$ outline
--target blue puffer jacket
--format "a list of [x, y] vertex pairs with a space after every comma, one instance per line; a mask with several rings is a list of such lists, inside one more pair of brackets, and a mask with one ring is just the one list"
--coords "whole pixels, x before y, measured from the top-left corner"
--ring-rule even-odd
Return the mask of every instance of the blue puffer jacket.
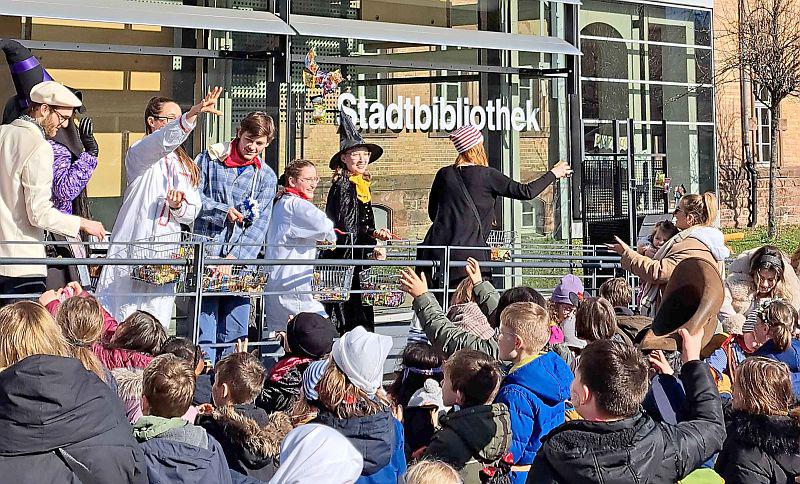
[[380, 412], [374, 415], [344, 419], [340, 419], [326, 410], [321, 410], [314, 422], [323, 424], [335, 429], [345, 436], [362, 455], [364, 463], [362, 475], [355, 483], [360, 484], [394, 484], [400, 481], [401, 476], [405, 473], [407, 464], [404, 449], [404, 436], [402, 424], [393, 417], [389, 411]]
[[[510, 451], [514, 457], [515, 465], [528, 465], [532, 463], [541, 444], [541, 438], [564, 421], [565, 402], [569, 397], [573, 375], [566, 363], [555, 353], [551, 351], [538, 357], [529, 363], [508, 374], [502, 383], [495, 402], [507, 404], [511, 417], [512, 443]], [[525, 483], [528, 472], [512, 472], [512, 483]]]
[[788, 367], [791, 374], [791, 378], [794, 392], [796, 398], [800, 398], [800, 341], [791, 338], [791, 343], [788, 349], [783, 352], [779, 352], [772, 340], [767, 342], [754, 353], [757, 356], [762, 356], [785, 363]]

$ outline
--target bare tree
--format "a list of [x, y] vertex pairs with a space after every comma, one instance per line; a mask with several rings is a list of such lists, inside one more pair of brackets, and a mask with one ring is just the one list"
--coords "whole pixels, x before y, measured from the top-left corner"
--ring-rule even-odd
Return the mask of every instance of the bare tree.
[[721, 72], [737, 72], [746, 71], [755, 85], [754, 94], [768, 108], [771, 122], [770, 141], [768, 219], [768, 236], [773, 239], [776, 235], [775, 197], [778, 159], [778, 137], [781, 102], [787, 97], [800, 95], [800, 6], [796, 0], [739, 0], [738, 20], [730, 23], [727, 34], [733, 37], [731, 44], [738, 45], [738, 51], [731, 52], [723, 61]]

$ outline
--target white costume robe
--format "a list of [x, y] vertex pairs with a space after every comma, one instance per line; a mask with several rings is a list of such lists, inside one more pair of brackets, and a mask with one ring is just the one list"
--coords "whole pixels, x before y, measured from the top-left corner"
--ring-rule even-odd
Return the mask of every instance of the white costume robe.
[[[146, 136], [127, 150], [125, 165], [128, 183], [111, 235], [112, 243], [108, 252], [108, 258], [128, 258], [131, 254], [131, 246], [113, 244], [113, 242], [132, 242], [159, 235], [159, 241], [175, 241], [179, 239], [180, 223], [191, 225], [200, 210], [201, 204], [198, 188], [192, 186], [189, 174], [185, 172], [175, 151], [183, 143], [194, 128], [183, 115], [162, 128]], [[168, 329], [171, 320], [174, 303], [175, 284], [156, 286], [130, 278], [132, 266], [105, 266], [101, 275], [96, 292], [97, 298], [105, 309], [120, 322], [136, 310], [143, 310], [152, 314]], [[165, 200], [169, 188], [185, 192], [185, 202], [177, 209], [171, 209]], [[131, 296], [132, 293], [147, 293], [140, 296]]]
[[[267, 234], [266, 258], [278, 260], [285, 259], [303, 259], [312, 260], [316, 258], [316, 242], [321, 241], [336, 241], [333, 222], [328, 219], [325, 213], [312, 203], [292, 194], [285, 194], [274, 204], [271, 222]], [[298, 292], [307, 292], [312, 290], [313, 265], [296, 266], [292, 265], [272, 266], [266, 291], [288, 291], [287, 295], [265, 295], [265, 308], [268, 328], [272, 331], [281, 331], [286, 329], [288, 318], [301, 312], [311, 312], [327, 316], [322, 304], [314, 299], [311, 293], [302, 294]]]

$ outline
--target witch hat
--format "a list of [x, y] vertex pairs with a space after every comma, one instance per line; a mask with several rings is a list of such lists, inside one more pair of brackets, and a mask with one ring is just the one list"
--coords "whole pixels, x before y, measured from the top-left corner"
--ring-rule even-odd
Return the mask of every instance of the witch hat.
[[355, 127], [350, 117], [344, 113], [340, 113], [340, 126], [338, 131], [340, 136], [340, 149], [330, 160], [329, 166], [333, 171], [341, 163], [340, 158], [341, 154], [355, 148], [367, 148], [370, 152], [370, 163], [375, 161], [383, 155], [383, 148], [375, 144], [364, 142], [363, 138]]
[[[29, 94], [32, 88], [37, 84], [44, 81], [53, 80], [29, 49], [14, 40], [6, 39], [0, 39], [0, 46], [6, 57], [14, 84], [16, 92], [6, 103], [3, 113], [2, 124], [7, 124], [18, 118], [30, 103]], [[84, 150], [75, 122], [70, 122], [67, 128], [58, 130], [53, 140], [67, 147], [75, 157], [79, 156]], [[69, 88], [78, 98], [82, 100], [82, 92]], [[85, 107], [81, 106], [77, 112], [85, 112]]]

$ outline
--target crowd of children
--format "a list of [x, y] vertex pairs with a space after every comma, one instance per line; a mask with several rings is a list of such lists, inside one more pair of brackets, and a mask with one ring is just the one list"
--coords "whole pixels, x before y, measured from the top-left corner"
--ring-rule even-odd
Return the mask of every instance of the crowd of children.
[[78, 285], [46, 293], [36, 302], [17, 302], [0, 310], [0, 473], [17, 482], [333, 483], [649, 483], [684, 482], [791, 483], [800, 473], [800, 343], [796, 338], [800, 286], [786, 256], [769, 246], [742, 255], [718, 296], [722, 309], [715, 317], [723, 337], [709, 338], [707, 322], [679, 328], [671, 338], [653, 334], [652, 319], [635, 313], [631, 288], [624, 278], [608, 279], [593, 298], [574, 275], [563, 277], [548, 300], [532, 288], [516, 287], [500, 293], [483, 277], [477, 260], [468, 260], [467, 278], [456, 290], [457, 302], [446, 315], [429, 291], [425, 276], [404, 269], [400, 285], [412, 296], [415, 318], [392, 383], [384, 386], [383, 369], [393, 340], [358, 327], [340, 336], [329, 319], [314, 313], [298, 313], [279, 334], [285, 354], [267, 369], [245, 343], [208, 369], [201, 348], [185, 338], [167, 337], [161, 324], [150, 314], [138, 310], [119, 323]]

